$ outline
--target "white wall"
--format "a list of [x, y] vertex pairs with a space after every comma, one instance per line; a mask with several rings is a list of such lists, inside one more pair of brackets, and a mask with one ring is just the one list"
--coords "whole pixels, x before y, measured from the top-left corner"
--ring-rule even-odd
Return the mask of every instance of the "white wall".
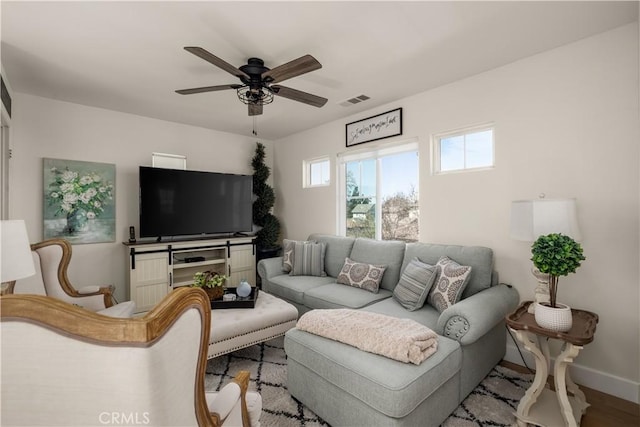
[[[515, 285], [524, 301], [532, 299], [535, 282], [529, 271], [530, 244], [509, 239], [510, 204], [512, 200], [534, 198], [543, 192], [548, 197], [576, 197], [586, 260], [576, 274], [560, 279], [558, 299], [573, 307], [597, 312], [600, 318], [594, 342], [586, 346], [576, 363], [596, 375], [584, 379], [590, 387], [603, 389], [594, 380], [598, 375], [613, 379], [616, 390], [603, 390], [637, 402], [640, 376], [639, 349], [639, 210], [638, 25], [633, 24], [525, 59], [497, 69], [283, 139], [275, 142], [274, 174], [277, 193], [277, 213], [284, 224], [284, 237], [302, 239], [312, 232], [334, 233], [336, 229], [336, 181], [328, 188], [302, 189], [302, 160], [311, 158], [345, 152], [344, 124], [397, 107], [403, 107], [403, 135], [383, 142], [417, 137], [420, 145], [420, 167], [421, 241], [426, 242], [489, 246], [494, 249], [496, 265], [503, 281]], [[490, 171], [435, 176], [430, 174], [430, 134], [486, 122], [495, 122], [496, 168]]]
[[[14, 92], [14, 104], [12, 122], [12, 139], [13, 155], [10, 172], [10, 217], [25, 219], [31, 243], [43, 239], [43, 158], [51, 158], [110, 163], [116, 164], [116, 243], [74, 245], [69, 274], [71, 282], [76, 285], [113, 284], [117, 287], [115, 296], [121, 301], [128, 298], [128, 290], [126, 286], [127, 251], [121, 242], [128, 240], [128, 227], [133, 224], [139, 230], [138, 207], [138, 165], [151, 166], [151, 152], [157, 152], [186, 155], [188, 169], [243, 174], [253, 174], [250, 163], [254, 153], [256, 139], [248, 137], [69, 103]], [[272, 161], [272, 142], [262, 141], [266, 148], [268, 166]], [[193, 207], [197, 210], [197, 200]]]

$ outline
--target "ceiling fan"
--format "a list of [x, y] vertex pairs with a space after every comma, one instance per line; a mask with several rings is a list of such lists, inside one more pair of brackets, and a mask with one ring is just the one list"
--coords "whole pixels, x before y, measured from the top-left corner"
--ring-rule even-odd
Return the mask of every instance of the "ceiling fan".
[[185, 47], [184, 49], [193, 54], [239, 78], [242, 84], [231, 84], [176, 90], [178, 94], [186, 95], [207, 92], [231, 89], [236, 89], [239, 100], [248, 105], [248, 116], [262, 115], [263, 105], [272, 103], [275, 95], [317, 107], [322, 107], [326, 103], [327, 99], [316, 95], [276, 84], [288, 79], [319, 69], [323, 66], [312, 56], [308, 54], [271, 69], [264, 66], [264, 61], [259, 58], [249, 58], [248, 63], [237, 68], [200, 47]]

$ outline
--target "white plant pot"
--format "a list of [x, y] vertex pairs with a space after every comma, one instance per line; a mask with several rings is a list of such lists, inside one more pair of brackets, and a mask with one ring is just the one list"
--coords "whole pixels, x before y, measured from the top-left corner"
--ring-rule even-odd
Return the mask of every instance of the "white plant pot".
[[572, 315], [570, 307], [560, 303], [556, 303], [556, 308], [545, 305], [539, 303], [535, 303], [535, 309], [534, 316], [537, 324], [543, 328], [558, 332], [565, 332], [570, 330], [572, 326]]

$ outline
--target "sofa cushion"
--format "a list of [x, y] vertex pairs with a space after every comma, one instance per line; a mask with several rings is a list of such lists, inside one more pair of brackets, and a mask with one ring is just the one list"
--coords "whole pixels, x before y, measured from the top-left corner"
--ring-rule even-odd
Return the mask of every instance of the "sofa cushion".
[[343, 266], [345, 260], [350, 254], [355, 241], [355, 238], [321, 234], [311, 234], [308, 239], [322, 243], [326, 243], [325, 260], [325, 270], [328, 276], [337, 277]]
[[336, 283], [363, 289], [377, 294], [379, 288], [380, 282], [387, 267], [383, 265], [373, 265], [365, 263], [359, 263], [354, 261], [347, 257], [341, 271], [336, 280]]
[[420, 262], [418, 258], [414, 258], [403, 270], [399, 283], [394, 289], [392, 297], [408, 310], [413, 311], [422, 307], [437, 276], [437, 268], [438, 267]]
[[381, 290], [377, 293], [366, 292], [361, 289], [342, 285], [335, 283], [331, 283], [309, 289], [304, 293], [303, 300], [304, 305], [313, 309], [346, 308], [358, 309], [384, 299], [390, 299], [392, 293], [387, 290]]
[[354, 261], [378, 265], [386, 265], [387, 267], [379, 287], [385, 289], [392, 291], [399, 281], [401, 268], [405, 250], [405, 243], [400, 241], [384, 241], [362, 238], [357, 238], [354, 243], [353, 248], [349, 257]]
[[392, 298], [388, 298], [374, 303], [362, 308], [362, 310], [396, 317], [407, 318], [415, 321], [432, 329], [437, 333], [442, 334], [438, 327], [438, 321], [440, 317], [440, 313], [433, 307], [427, 304], [420, 308], [414, 311], [409, 311]]
[[290, 272], [292, 276], [306, 275], [323, 277], [327, 275], [324, 269], [324, 264], [326, 244], [324, 243], [306, 242], [295, 242], [294, 245], [292, 268]]
[[[345, 344], [295, 329], [289, 329], [285, 336], [285, 350], [288, 358], [314, 372], [325, 380], [376, 410], [390, 417], [401, 418], [409, 414], [424, 400], [439, 389], [441, 385], [451, 379], [459, 383], [459, 373], [462, 361], [462, 352], [457, 342], [442, 336], [438, 336], [438, 350], [419, 365], [407, 364], [378, 355], [365, 352]], [[447, 397], [453, 400], [459, 400], [457, 385], [453, 394]]]
[[441, 312], [459, 301], [469, 278], [472, 268], [468, 266], [463, 266], [446, 256], [442, 256], [437, 263], [437, 275], [436, 282], [429, 294], [427, 302]]
[[488, 288], [492, 285], [493, 263], [493, 251], [489, 248], [477, 246], [467, 246], [447, 245], [420, 243], [408, 243], [406, 247], [405, 255], [402, 267], [404, 269], [413, 258], [417, 257], [421, 261], [425, 263], [435, 265], [441, 256], [445, 255], [462, 265], [473, 267], [468, 283], [463, 293], [462, 298], [466, 298], [484, 289]]
[[272, 294], [293, 302], [304, 305], [303, 298], [304, 293], [310, 289], [329, 283], [335, 282], [335, 278], [329, 277], [299, 276], [292, 276], [285, 274], [272, 277], [269, 281], [269, 285], [268, 292]]

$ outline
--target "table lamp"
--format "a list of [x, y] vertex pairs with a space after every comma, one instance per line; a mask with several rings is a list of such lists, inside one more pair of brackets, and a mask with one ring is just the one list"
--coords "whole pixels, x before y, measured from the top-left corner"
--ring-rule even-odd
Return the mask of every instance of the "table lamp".
[[2, 220], [0, 223], [0, 238], [1, 242], [0, 253], [0, 281], [2, 285], [0, 294], [11, 293], [15, 284], [16, 280], [30, 276], [35, 274], [35, 270], [26, 228], [24, 220]]
[[[579, 241], [581, 237], [577, 219], [576, 200], [571, 198], [563, 199], [545, 199], [543, 194], [540, 199], [512, 201], [511, 210], [511, 229], [510, 234], [511, 238], [522, 241], [533, 242], [540, 236], [555, 233], [560, 233]], [[549, 302], [549, 274], [542, 273], [536, 268], [532, 266], [532, 272], [538, 282], [535, 292], [535, 302]], [[531, 304], [529, 310], [532, 311], [535, 304]]]

